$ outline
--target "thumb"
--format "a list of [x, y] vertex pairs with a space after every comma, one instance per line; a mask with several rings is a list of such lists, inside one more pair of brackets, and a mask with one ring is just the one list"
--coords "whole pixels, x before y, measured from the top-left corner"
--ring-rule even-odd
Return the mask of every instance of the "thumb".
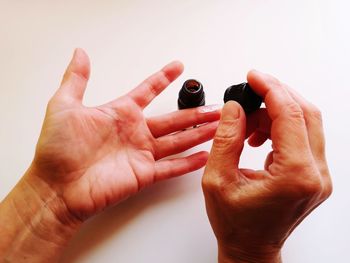
[[234, 170], [237, 170], [241, 153], [244, 145], [245, 136], [246, 122], [244, 111], [238, 103], [233, 101], [229, 101], [224, 106], [221, 114], [221, 118], [214, 138], [212, 147], [206, 168], [206, 172], [207, 176], [213, 176], [213, 175], [222, 177], [234, 174]]
[[73, 56], [70, 63], [67, 68], [63, 77], [60, 87], [54, 96], [60, 98], [66, 101], [72, 101], [76, 102], [77, 101], [81, 102], [86, 88], [90, 73], [90, 62], [88, 57], [84, 50], [77, 48], [74, 52]]

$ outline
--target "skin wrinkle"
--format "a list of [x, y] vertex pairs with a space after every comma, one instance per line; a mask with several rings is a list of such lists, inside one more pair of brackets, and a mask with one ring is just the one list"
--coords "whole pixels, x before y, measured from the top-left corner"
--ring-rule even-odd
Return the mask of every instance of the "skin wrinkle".
[[115, 110], [109, 110], [109, 108], [106, 108], [103, 106], [99, 107], [96, 107], [95, 109], [106, 115], [110, 117], [110, 119], [116, 122], [117, 123], [120, 119], [119, 115], [118, 117], [118, 112]]
[[[88, 182], [89, 180], [89, 196], [92, 202], [93, 206], [93, 211], [98, 211], [98, 207], [95, 200], [93, 192], [93, 189], [95, 185], [95, 184], [93, 183], [97, 181], [97, 177], [93, 178], [95, 177], [87, 177], [89, 178]], [[86, 219], [86, 216], [84, 216], [84, 219]]]
[[166, 74], [164, 70], [163, 70], [159, 72], [162, 76], [161, 81], [163, 83], [158, 83], [158, 86], [154, 87], [151, 83], [146, 81], [146, 82], [148, 85], [148, 87], [153, 95], [154, 96], [158, 96], [160, 92], [160, 87], [166, 86], [170, 84], [171, 81], [170, 80]]
[[[149, 130], [161, 128], [162, 120], [166, 122], [172, 117], [177, 116], [179, 120], [178, 125], [194, 125], [195, 111], [189, 111], [186, 116], [179, 114], [161, 116], [153, 122], [152, 127], [148, 126], [142, 111], [167, 85], [181, 74], [183, 66], [179, 63], [171, 63], [127, 94], [106, 104], [96, 107], [86, 107], [81, 104], [87, 81], [74, 73], [89, 73], [88, 59], [83, 51], [77, 50], [65, 74], [65, 79], [48, 104], [42, 131], [36, 149], [34, 159], [24, 178], [32, 183], [38, 183], [35, 189], [42, 199], [37, 201], [37, 195], [29, 196], [20, 205], [30, 210], [39, 209], [40, 214], [31, 219], [23, 218], [36, 232], [32, 233], [20, 224], [7, 227], [4, 242], [0, 239], [0, 246], [5, 248], [6, 252], [0, 251], [0, 257], [9, 250], [8, 246], [27, 249], [10, 256], [12, 261], [18, 262], [22, 260], [24, 254], [33, 256], [33, 261], [54, 262], [60, 257], [64, 247], [54, 247], [48, 242], [38, 242], [37, 234], [57, 243], [57, 234], [66, 243], [85, 219], [99, 212], [108, 206], [118, 203], [133, 194], [145, 186], [158, 180], [171, 178], [202, 167], [208, 155], [199, 153], [182, 158], [178, 157], [167, 161], [161, 160], [156, 162], [154, 158], [157, 149], [156, 140]], [[1, 209], [10, 212], [8, 215], [0, 213], [0, 224], [9, 222], [17, 212], [11, 209], [11, 200], [19, 200], [20, 193], [17, 189], [27, 188], [22, 180], [1, 204]], [[218, 119], [218, 114], [202, 116], [202, 122], [211, 122]], [[21, 229], [27, 232], [25, 239], [17, 238]], [[77, 228], [71, 229], [62, 225], [67, 220]], [[174, 125], [168, 128], [169, 133], [181, 130]], [[165, 148], [170, 151], [174, 145], [168, 144]], [[204, 131], [210, 140], [209, 130]], [[10, 240], [16, 240], [16, 244], [11, 244]], [[30, 213], [23, 210], [26, 216]], [[164, 136], [168, 133], [163, 129]], [[41, 254], [37, 251], [46, 251]]]
[[[94, 177], [88, 177], [89, 183], [89, 194], [90, 198], [93, 203], [93, 211], [98, 211], [97, 207], [98, 207], [94, 198], [93, 199], [94, 193], [93, 195], [94, 190], [93, 190], [95, 185], [97, 185], [93, 182], [97, 182], [98, 177], [92, 178]], [[77, 217], [80, 219], [83, 223], [84, 222], [87, 216], [86, 215], [82, 215]], [[106, 157], [101, 156], [101, 159], [97, 159], [92, 163], [97, 163], [105, 158]], [[89, 169], [88, 169], [84, 171], [85, 174], [89, 172]], [[115, 151], [113, 150], [115, 149], [111, 148], [111, 152]], [[77, 180], [77, 181], [81, 179], [79, 178], [75, 179]], [[94, 181], [91, 181], [91, 179], [94, 179]], [[72, 184], [74, 182], [73, 180]]]
[[[101, 142], [102, 145], [105, 145], [105, 143], [111, 135], [112, 134], [112, 130], [111, 128], [110, 134], [105, 136], [104, 137], [102, 141]], [[77, 171], [73, 171], [65, 170], [64, 173], [72, 174], [73, 173]], [[96, 160], [91, 160], [91, 162], [86, 164], [86, 167], [90, 166], [92, 162], [93, 164]], [[82, 170], [84, 169], [82, 168], [81, 168]], [[100, 159], [96, 159], [98, 160]]]
[[[297, 225], [314, 209], [325, 200], [330, 191], [330, 185], [322, 176], [320, 168], [312, 151], [310, 142], [314, 131], [310, 131], [305, 119], [310, 117], [303, 113], [302, 109], [297, 102], [290, 101], [290, 95], [278, 85], [278, 81], [271, 84], [264, 79], [266, 75], [256, 72], [252, 72], [247, 76], [257, 89], [266, 94], [265, 103], [272, 117], [271, 136], [273, 142], [272, 147], [273, 151], [266, 157], [266, 165], [271, 175], [264, 178], [257, 176], [245, 183], [239, 183], [232, 179], [236, 175], [228, 176], [225, 170], [237, 171], [240, 154], [233, 146], [239, 144], [242, 138], [238, 135], [232, 137], [232, 143], [223, 142], [214, 139], [214, 146], [210, 157], [213, 161], [208, 162], [203, 179], [207, 210], [210, 221], [218, 240], [232, 233], [232, 237], [225, 239], [224, 245], [231, 244], [232, 248], [222, 252], [232, 252], [230, 256], [219, 255], [219, 263], [235, 262], [239, 256], [241, 262], [281, 262], [280, 250], [286, 239]], [[222, 184], [222, 186], [216, 186], [204, 178], [213, 176], [231, 178], [231, 184]], [[226, 104], [222, 112], [228, 119], [234, 108], [235, 104]], [[257, 254], [251, 245], [254, 241], [258, 242], [262, 255]], [[267, 243], [281, 244], [271, 251], [270, 255], [265, 254], [269, 251]], [[257, 127], [247, 125], [249, 133], [255, 127], [255, 136], [261, 125], [258, 121]], [[257, 118], [264, 118], [259, 112], [250, 119], [255, 122]], [[219, 170], [219, 176], [209, 168]], [[212, 196], [218, 196], [219, 201], [213, 201]], [[244, 233], [244, 229], [250, 229], [250, 234]], [[236, 248], [241, 248], [241, 251], [231, 251]], [[317, 131], [323, 128], [313, 126]], [[242, 175], [237, 178], [244, 178], [244, 170]], [[223, 128], [228, 125], [222, 122]], [[254, 222], [254, 216], [259, 222]], [[220, 191], [220, 195], [214, 194]], [[322, 165], [327, 167], [326, 162]], [[326, 188], [329, 192], [325, 193]]]
[[[65, 197], [63, 193], [62, 193], [61, 197], [69, 213], [70, 214], [80, 222], [84, 222], [85, 218], [85, 216], [79, 215], [75, 215], [77, 214], [73, 213], [69, 206], [66, 205], [67, 202]], [[92, 209], [96, 210], [96, 205], [94, 200], [92, 197], [92, 189], [90, 186], [95, 184], [91, 184], [91, 177], [88, 177], [89, 182], [90, 180], [89, 187], [89, 195], [93, 204], [94, 208]], [[76, 171], [75, 173], [85, 174], [90, 170], [87, 167], [82, 170], [84, 171]], [[79, 181], [80, 179], [80, 177], [75, 177], [75, 179], [71, 181], [70, 180], [70, 185], [71, 185]], [[98, 159], [96, 160], [97, 162], [103, 159], [103, 156], [101, 156], [101, 159]], [[90, 167], [89, 165], [88, 167]], [[96, 181], [96, 178], [95, 179]]]
[[[44, 239], [45, 235], [40, 235], [37, 228], [39, 222], [41, 221], [40, 218], [42, 218], [42, 214], [35, 214], [35, 216], [28, 222], [25, 221], [27, 220], [24, 220], [21, 212], [19, 211], [22, 210], [18, 206], [15, 200], [11, 200], [11, 202], [15, 212], [17, 213], [18, 217], [21, 221], [23, 225], [27, 231], [33, 234], [39, 239], [57, 246], [59, 246], [62, 244], [57, 243], [52, 240], [50, 240], [45, 238]], [[23, 234], [23, 231], [21, 236], [22, 238], [24, 233], [25, 235], [25, 231]]]
[[[292, 100], [292, 101], [288, 99], [287, 104], [284, 104], [282, 108], [281, 109], [280, 107], [278, 112], [271, 112], [271, 110], [268, 106], [267, 109], [269, 115], [273, 122], [278, 116], [286, 116], [284, 115], [290, 116], [289, 113], [294, 113], [298, 114], [295, 116], [298, 116], [304, 119], [303, 112], [301, 108], [296, 102]], [[284, 90], [280, 88], [276, 89], [269, 89], [265, 95], [264, 98], [265, 104], [274, 104], [274, 100], [279, 95], [276, 94], [280, 94], [279, 97], [280, 96], [285, 94]]]
[[133, 175], [136, 181], [137, 185], [137, 191], [140, 191], [142, 187], [141, 186], [141, 181], [136, 172], [137, 171], [135, 171], [133, 166], [131, 166], [132, 172]]
[[[59, 222], [64, 226], [69, 225], [72, 223], [74, 224], [75, 220], [73, 219], [77, 219], [80, 224], [82, 222], [72, 214], [64, 201], [63, 196], [60, 196], [56, 190], [52, 188], [50, 184], [44, 182], [46, 186], [50, 189], [52, 189], [51, 193], [53, 193], [51, 197], [47, 199], [41, 196], [40, 195], [30, 183], [29, 181], [25, 180], [24, 181], [28, 186], [34, 192], [44, 205], [44, 207], [48, 208]], [[64, 209], [67, 209], [68, 213], [69, 214], [64, 216], [68, 216], [67, 220], [63, 220], [55, 211], [53, 211], [49, 205], [51, 203], [56, 203], [52, 201], [56, 201], [58, 200], [61, 206], [62, 204], [63, 206], [63, 211], [67, 211]], [[40, 177], [39, 180], [41, 180]]]
[[[74, 71], [70, 71], [69, 74], [78, 78], [79, 80], [85, 82], [83, 83], [87, 83], [89, 79], [89, 76], [83, 76], [85, 75], [80, 72], [77, 72], [73, 70]], [[68, 79], [71, 76], [67, 76]]]
[[[141, 85], [146, 85], [146, 87], [152, 95], [150, 97], [145, 103], [145, 101], [141, 101], [137, 102], [138, 105], [142, 108], [144, 108], [149, 102], [152, 98], [157, 96], [158, 95], [159, 95], [162, 90], [162, 87], [164, 87], [168, 86], [171, 82], [172, 81], [165, 71], [164, 67], [161, 71], [160, 71], [155, 75], [153, 75], [149, 78], [144, 81]], [[152, 79], [153, 78], [158, 78], [156, 77], [160, 77], [160, 79], [158, 79], [157, 86], [155, 87], [153, 82]], [[157, 74], [160, 75], [162, 76], [157, 76]], [[144, 100], [144, 98], [141, 98], [141, 100], [143, 99]], [[165, 82], [164, 80], [165, 78]]]
[[[150, 183], [162, 179], [170, 178], [201, 167], [205, 159], [203, 152], [182, 158], [170, 160], [157, 160], [156, 152], [176, 151], [174, 142], [179, 140], [184, 133], [177, 134], [174, 141], [161, 149], [145, 119], [141, 109], [152, 101], [181, 71], [179, 65], [171, 64], [149, 78], [139, 86], [145, 94], [140, 93], [137, 89], [125, 96], [108, 104], [118, 116], [118, 120], [107, 115], [87, 108], [77, 107], [72, 110], [72, 114], [68, 112], [55, 122], [48, 112], [46, 127], [50, 133], [44, 140], [54, 142], [45, 149], [45, 143], [37, 146], [43, 150], [36, 152], [35, 161], [44, 160], [49, 164], [40, 176], [33, 176], [50, 187], [29, 187], [27, 192], [36, 191], [31, 198], [21, 198], [26, 209], [22, 216], [39, 207], [39, 212], [27, 221], [29, 229], [35, 227], [36, 233], [32, 233], [25, 228], [26, 240], [33, 241], [38, 240], [29, 235], [44, 235], [45, 238], [57, 234], [67, 241], [71, 238], [65, 232], [71, 230], [63, 228], [58, 219], [70, 221], [69, 215], [82, 215], [86, 219], [107, 207], [112, 202], [117, 203]], [[209, 161], [205, 173], [212, 172], [211, 176], [204, 175], [202, 182], [209, 217], [219, 244], [219, 258], [225, 253], [234, 259], [251, 262], [281, 262], [280, 250], [284, 242], [296, 226], [316, 207], [322, 202], [327, 194], [324, 186], [327, 182], [323, 180], [319, 165], [312, 152], [310, 135], [305, 118], [309, 117], [298, 112], [298, 103], [287, 102], [279, 104], [277, 100], [289, 99], [280, 82], [272, 79], [271, 84], [275, 90], [270, 101], [281, 108], [270, 106], [275, 112], [278, 127], [273, 126], [274, 158], [265, 177], [251, 176], [238, 168], [245, 134], [245, 114], [235, 121], [224, 120], [233, 118], [233, 109], [243, 114], [238, 104], [227, 104], [229, 111], [221, 118], [225, 129], [218, 129], [218, 135], [213, 144], [221, 144], [213, 148], [212, 155], [218, 155]], [[73, 71], [83, 73], [89, 72], [82, 53], [73, 61], [67, 71], [66, 85], [60, 91], [76, 97], [78, 92], [84, 93], [86, 82], [75, 76]], [[25, 238], [12, 233], [8, 239], [16, 240], [16, 247], [32, 248], [33, 254], [42, 248], [34, 242], [23, 244], [17, 240]], [[47, 261], [52, 263], [63, 250], [51, 250], [50, 241], [43, 249], [49, 255], [55, 255]], [[55, 168], [54, 164], [65, 167], [57, 172], [59, 180], [52, 180], [52, 173], [49, 168]], [[10, 218], [2, 217], [0, 212], [0, 220], [7, 222]], [[219, 263], [228, 262], [229, 258], [221, 258]], [[70, 141], [68, 134], [73, 132], [75, 137]], [[192, 137], [200, 141], [200, 133]], [[270, 82], [265, 79], [264, 84], [268, 88]], [[76, 173], [65, 174], [65, 170]], [[202, 127], [203, 137], [206, 130]], [[260, 119], [256, 131], [259, 131]], [[58, 242], [57, 237], [52, 243]], [[60, 199], [60, 194], [66, 197]], [[39, 198], [35, 194], [42, 194]]]

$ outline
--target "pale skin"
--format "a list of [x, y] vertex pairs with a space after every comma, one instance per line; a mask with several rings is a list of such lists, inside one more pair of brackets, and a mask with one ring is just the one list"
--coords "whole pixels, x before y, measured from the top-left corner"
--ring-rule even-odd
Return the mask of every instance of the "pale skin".
[[[320, 111], [290, 88], [273, 77], [256, 71], [251, 71], [248, 75], [248, 81], [255, 92], [264, 98], [266, 107], [246, 116], [240, 105], [234, 102], [229, 102], [224, 106], [202, 182], [208, 216], [218, 242], [218, 259], [220, 263], [253, 262], [265, 262], [274, 263], [281, 262], [281, 250], [285, 241], [295, 228], [308, 214], [325, 200], [332, 193], [332, 185], [325, 155], [325, 144]], [[239, 167], [239, 161], [246, 137], [251, 146], [257, 147], [261, 145], [268, 139], [272, 139], [272, 151], [267, 155], [264, 169], [256, 171]]]
[[[192, 147], [211, 139], [215, 133], [220, 115], [218, 107], [209, 106], [179, 111], [146, 119], [142, 111], [151, 101], [182, 73], [183, 67], [180, 62], [172, 62], [151, 76], [127, 94], [106, 104], [95, 107], [85, 107], [82, 102], [90, 72], [89, 59], [83, 50], [77, 49], [64, 75], [61, 85], [48, 104], [46, 115], [32, 164], [17, 185], [0, 204], [0, 262], [57, 262], [68, 242], [86, 219], [100, 212], [108, 206], [115, 205], [153, 183], [185, 174], [203, 167], [207, 161], [208, 153], [203, 151], [188, 156], [163, 160], [163, 158], [182, 152]], [[189, 128], [200, 124], [198, 128], [193, 129]]]
[[[82, 102], [90, 72], [89, 59], [83, 50], [77, 48], [67, 69], [59, 88], [48, 104], [46, 116], [33, 161], [25, 174], [16, 186], [0, 204], [0, 262], [58, 262], [62, 253], [69, 241], [85, 220], [135, 194], [141, 189], [158, 181], [173, 178], [201, 168], [207, 163], [202, 182], [208, 216], [218, 242], [218, 259], [220, 263], [253, 262], [281, 263], [281, 250], [285, 241], [299, 223], [331, 194], [332, 186], [325, 155], [325, 144], [320, 111], [287, 86], [271, 76], [255, 71], [248, 73], [248, 81], [257, 94], [263, 97], [266, 107], [246, 116], [242, 108], [236, 102], [228, 102], [223, 108], [219, 125], [220, 111], [217, 107], [209, 106], [179, 111], [147, 119], [141, 111], [164, 89], [182, 73], [184, 67], [178, 62], [170, 63], [125, 95], [108, 103], [95, 107], [85, 107]], [[272, 151], [266, 158], [264, 169], [257, 171], [239, 168], [239, 160], [246, 138], [251, 146], [258, 147], [270, 138], [273, 144]], [[181, 152], [215, 137], [209, 157], [207, 152], [198, 152], [189, 156], [163, 160], [164, 158]], [[201, 124], [198, 128], [188, 128]]]

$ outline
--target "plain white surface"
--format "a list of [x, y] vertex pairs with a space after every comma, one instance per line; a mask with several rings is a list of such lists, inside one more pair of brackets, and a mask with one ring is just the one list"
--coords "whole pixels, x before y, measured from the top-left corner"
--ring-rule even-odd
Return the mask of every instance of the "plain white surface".
[[[185, 63], [185, 72], [180, 78], [155, 100], [153, 104], [145, 111], [147, 115], [155, 115], [175, 110], [178, 89], [186, 78], [197, 78], [204, 84], [207, 96], [207, 104], [221, 103], [224, 91], [229, 85], [243, 81], [249, 69], [254, 68], [273, 74], [297, 90], [322, 110], [327, 141], [327, 153], [334, 184], [334, 193], [330, 199], [315, 211], [300, 225], [287, 242], [283, 252], [284, 262], [348, 262], [348, 252], [350, 241], [349, 155], [350, 106], [347, 99], [350, 95], [348, 80], [350, 65], [349, 1], [333, 0], [324, 1], [308, 0], [285, 1], [277, 0], [259, 0], [217, 1], [212, 0], [86, 1], [0, 1], [0, 198], [5, 197], [30, 164], [41, 126], [47, 102], [59, 84], [61, 77], [75, 47], [83, 47], [91, 57], [92, 72], [85, 98], [85, 105], [101, 104], [123, 94], [149, 75], [171, 60], [179, 59]], [[202, 170], [188, 175], [152, 186], [136, 196], [90, 220], [72, 241], [64, 256], [63, 262], [216, 262], [216, 244], [206, 216], [200, 185]], [[266, 143], [262, 148], [255, 150], [247, 147], [242, 155], [241, 167], [261, 168], [271, 143]], [[201, 149], [210, 149], [210, 142], [190, 151]]]

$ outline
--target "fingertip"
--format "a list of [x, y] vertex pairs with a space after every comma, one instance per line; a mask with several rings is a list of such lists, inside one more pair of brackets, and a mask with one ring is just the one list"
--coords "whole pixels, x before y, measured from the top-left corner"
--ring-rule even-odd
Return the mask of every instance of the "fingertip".
[[90, 74], [90, 61], [88, 56], [86, 52], [81, 48], [76, 48], [74, 51], [72, 59], [70, 63], [69, 68], [70, 71], [75, 73], [86, 79], [88, 79]]
[[263, 72], [256, 69], [252, 69], [248, 71], [247, 76], [251, 76], [265, 74], [264, 72], [263, 74]]
[[172, 66], [178, 69], [178, 71], [179, 71], [183, 72], [184, 68], [184, 64], [179, 60], [175, 60], [170, 63], [170, 64], [174, 65]]
[[224, 106], [221, 116], [220, 122], [215, 134], [210, 156], [211, 161], [211, 165], [217, 169], [221, 170], [225, 167], [231, 167], [232, 169], [237, 168], [239, 161], [240, 155], [243, 148], [245, 136], [245, 128], [246, 128], [244, 112], [242, 108], [237, 102], [233, 101], [228, 101]]
[[55, 96], [63, 98], [66, 102], [69, 101], [74, 101], [78, 100], [81, 101], [83, 97], [86, 88], [90, 73], [90, 63], [89, 58], [85, 51], [80, 48], [75, 48], [72, 58], [64, 74], [60, 87], [57, 92]]
[[221, 116], [218, 127], [216, 131], [215, 138], [218, 137], [222, 137], [226, 138], [233, 137], [231, 138], [238, 136], [237, 131], [243, 129], [243, 125], [245, 130], [245, 117], [244, 112], [240, 104], [235, 101], [227, 101], [222, 109]]
[[201, 156], [205, 159], [207, 159], [209, 155], [209, 152], [207, 151], [201, 151], [197, 154], [201, 154]]
[[233, 100], [226, 102], [221, 112], [221, 119], [222, 121], [229, 120], [234, 120], [239, 118], [241, 114], [242, 108], [240, 104], [235, 101], [231, 101]]
[[267, 93], [271, 88], [272, 87], [280, 86], [280, 84], [279, 80], [274, 77], [273, 76], [254, 69], [248, 72], [247, 76], [247, 80], [253, 90], [259, 95], [264, 98]]
[[[282, 86], [282, 84], [277, 78], [272, 75], [253, 69], [248, 72], [247, 77], [249, 84], [251, 84], [253, 89], [258, 88], [261, 86], [266, 88], [269, 86]], [[253, 87], [256, 86], [258, 87]]]
[[77, 47], [76, 49], [75, 47], [74, 54], [76, 56], [87, 56], [87, 55], [84, 49], [83, 49], [79, 47]]
[[267, 139], [267, 137], [263, 137], [263, 136], [258, 137], [258, 136], [254, 134], [248, 138], [248, 144], [252, 147], [256, 148], [259, 147], [264, 144]]
[[259, 71], [255, 69], [251, 69], [247, 74], [247, 79], [248, 83], [252, 86], [253, 90], [258, 83], [260, 81], [264, 78], [263, 77], [265, 74], [260, 71]]
[[172, 81], [176, 79], [179, 75], [181, 75], [184, 70], [184, 66], [183, 63], [177, 60], [175, 60], [164, 66], [162, 70], [164, 71], [170, 81]]
[[247, 77], [248, 83], [249, 81], [253, 76], [254, 78], [254, 76], [258, 71], [256, 69], [253, 69], [249, 70], [247, 74]]

